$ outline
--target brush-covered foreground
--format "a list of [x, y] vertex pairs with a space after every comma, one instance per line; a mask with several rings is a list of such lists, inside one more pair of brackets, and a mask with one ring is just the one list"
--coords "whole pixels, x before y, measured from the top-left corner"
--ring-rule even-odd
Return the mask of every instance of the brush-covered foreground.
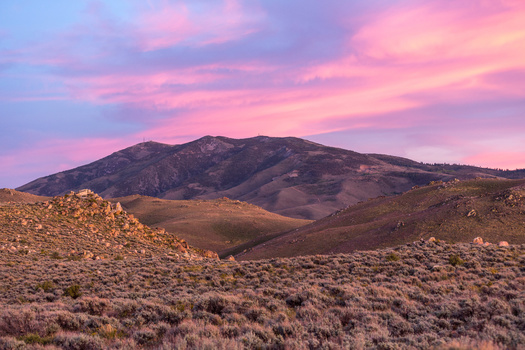
[[446, 348], [520, 349], [525, 345], [525, 244], [505, 247], [420, 241], [391, 249], [322, 256], [313, 256], [242, 262], [210, 260], [194, 261], [175, 261], [166, 257], [134, 258], [123, 260], [56, 260], [47, 255], [34, 255], [30, 258], [23, 254], [0, 251], [0, 349], [279, 349], [409, 349]]

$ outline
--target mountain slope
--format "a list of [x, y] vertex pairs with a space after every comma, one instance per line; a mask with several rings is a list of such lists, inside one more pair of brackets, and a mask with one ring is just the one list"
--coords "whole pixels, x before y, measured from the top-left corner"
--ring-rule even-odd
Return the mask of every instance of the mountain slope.
[[281, 235], [261, 244], [257, 242], [244, 244], [246, 251], [237, 255], [238, 259], [256, 259], [274, 257], [284, 257], [314, 254], [345, 253], [355, 251], [390, 247], [432, 237], [450, 242], [471, 242], [474, 238], [479, 236], [490, 242], [507, 241], [512, 244], [525, 244], [525, 179], [514, 180], [476, 179], [465, 181], [438, 182], [425, 187], [414, 189], [398, 196], [378, 198], [354, 205], [299, 229]]
[[151, 142], [142, 143], [114, 153], [93, 163], [36, 180], [17, 189], [34, 194], [51, 196], [85, 188], [89, 188], [107, 198], [138, 194], [167, 199], [213, 199], [226, 197], [251, 203], [275, 213], [291, 217], [310, 219], [318, 219], [346, 206], [377, 196], [398, 194], [408, 190], [415, 185], [422, 185], [434, 180], [466, 179], [478, 176], [487, 177], [525, 177], [525, 170], [510, 172], [456, 165], [428, 165], [397, 157], [382, 155], [368, 155], [322, 145], [296, 138], [272, 138], [263, 136], [246, 139], [235, 139], [207, 136], [193, 142], [173, 146]]
[[143, 223], [152, 227], [161, 227], [183, 239], [193, 246], [219, 252], [220, 256], [222, 250], [228, 249], [256, 238], [264, 237], [270, 234], [294, 229], [307, 224], [312, 221], [289, 218], [271, 213], [251, 204], [225, 198], [213, 200], [164, 200], [152, 197], [136, 195], [111, 199], [110, 202], [120, 202], [123, 208], [134, 215]]

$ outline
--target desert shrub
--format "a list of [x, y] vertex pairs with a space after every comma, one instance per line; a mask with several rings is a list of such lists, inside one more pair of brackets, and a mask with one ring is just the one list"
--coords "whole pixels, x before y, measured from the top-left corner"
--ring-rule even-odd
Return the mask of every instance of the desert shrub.
[[60, 260], [58, 259], [63, 259], [63, 258], [59, 253], [55, 251], [56, 252], [53, 252], [50, 256], [51, 259]]
[[23, 341], [27, 344], [39, 344], [46, 345], [51, 343], [53, 338], [49, 337], [44, 337], [43, 339], [40, 335], [31, 333], [20, 337], [19, 339]]
[[83, 312], [87, 313], [91, 315], [96, 315], [100, 316], [104, 314], [108, 310], [110, 309], [110, 304], [109, 300], [96, 297], [89, 298], [83, 298], [77, 301], [73, 306], [74, 312]]
[[244, 316], [249, 320], [253, 322], [264, 323], [267, 318], [268, 318], [269, 314], [266, 309], [265, 309], [261, 307], [252, 307], [245, 311]]
[[137, 331], [133, 334], [133, 339], [140, 345], [145, 345], [154, 343], [157, 339], [157, 334], [153, 329], [145, 327]]
[[75, 299], [79, 298], [82, 294], [82, 293], [80, 290], [80, 285], [75, 284], [68, 287], [64, 290], [64, 295], [72, 298]]
[[449, 256], [449, 264], [453, 266], [456, 266], [464, 264], [464, 260], [461, 259], [459, 255], [455, 254]]
[[13, 337], [0, 337], [0, 348], [6, 350], [19, 350], [26, 348], [26, 344], [23, 340], [19, 340]]
[[37, 315], [34, 311], [28, 308], [21, 309], [15, 309], [5, 310], [0, 313], [0, 335], [9, 335], [20, 336], [29, 333], [33, 333], [44, 334], [46, 324], [44, 320], [36, 317]]
[[220, 315], [223, 311], [229, 304], [229, 301], [223, 296], [216, 293], [211, 293], [202, 296], [199, 300], [197, 300], [194, 306], [194, 310], [198, 311], [201, 310], [207, 311], [207, 312]]
[[389, 261], [399, 261], [400, 259], [400, 258], [396, 253], [392, 252], [390, 253], [386, 256], [386, 260]]
[[84, 315], [76, 315], [67, 311], [60, 311], [56, 316], [56, 322], [62, 329], [72, 331], [80, 330], [86, 318]]
[[241, 328], [235, 325], [223, 325], [222, 327], [221, 325], [220, 331], [222, 336], [228, 338], [234, 338], [238, 337], [241, 333]]
[[51, 292], [55, 287], [54, 283], [51, 281], [45, 281], [41, 283], [38, 283], [35, 288], [37, 290], [41, 289], [42, 290], [46, 293]]
[[109, 339], [113, 339], [117, 337], [118, 335], [118, 330], [112, 325], [108, 323], [103, 325], [98, 328], [96, 333], [103, 338]]
[[61, 347], [66, 350], [98, 350], [104, 348], [104, 344], [101, 338], [81, 333], [60, 333], [53, 338], [53, 343]]
[[134, 316], [134, 315], [140, 307], [138, 302], [134, 300], [119, 300], [119, 301], [113, 303], [113, 308], [116, 314], [119, 318], [125, 318]]

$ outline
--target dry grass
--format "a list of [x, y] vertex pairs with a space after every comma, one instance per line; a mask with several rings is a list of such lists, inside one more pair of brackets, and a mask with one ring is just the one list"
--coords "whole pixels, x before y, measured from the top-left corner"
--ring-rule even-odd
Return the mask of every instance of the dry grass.
[[271, 234], [290, 230], [307, 224], [312, 221], [289, 218], [271, 213], [259, 207], [243, 202], [224, 198], [212, 200], [164, 200], [151, 197], [135, 195], [121, 198], [109, 199], [113, 202], [120, 202], [126, 210], [131, 213], [143, 223], [152, 227], [161, 227], [181, 238], [185, 239], [190, 245], [219, 252], [226, 250], [254, 239], [263, 237]]

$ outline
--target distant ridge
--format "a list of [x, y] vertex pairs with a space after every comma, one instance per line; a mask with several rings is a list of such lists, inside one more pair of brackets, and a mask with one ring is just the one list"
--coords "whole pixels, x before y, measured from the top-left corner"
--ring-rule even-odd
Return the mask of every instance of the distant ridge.
[[464, 179], [478, 177], [525, 178], [525, 170], [515, 171], [505, 171], [458, 165], [429, 165], [398, 157], [374, 154], [363, 154], [343, 149], [325, 146], [302, 139], [292, 137], [280, 138], [261, 136], [244, 139], [206, 136], [195, 141], [179, 145], [170, 145], [153, 142], [141, 143], [114, 153], [93, 163], [38, 179], [16, 189], [41, 196], [53, 196], [84, 188], [90, 188], [105, 198], [120, 197], [138, 194], [166, 199], [213, 199], [225, 197], [254, 204], [272, 212], [291, 217], [306, 219], [319, 219], [337, 210], [367, 199], [383, 195], [389, 196], [405, 192], [416, 185], [424, 185], [432, 181], [449, 181], [455, 178]]
[[506, 241], [511, 244], [525, 244], [525, 180], [474, 179], [465, 181], [436, 182], [428, 186], [414, 189], [397, 196], [377, 198], [351, 206], [306, 226], [279, 235], [270, 240], [249, 242], [233, 251], [237, 259], [246, 260], [319, 254], [348, 253], [358, 250], [370, 250], [391, 247], [433, 237], [450, 243], [471, 242], [477, 237], [494, 244], [500, 241]]

